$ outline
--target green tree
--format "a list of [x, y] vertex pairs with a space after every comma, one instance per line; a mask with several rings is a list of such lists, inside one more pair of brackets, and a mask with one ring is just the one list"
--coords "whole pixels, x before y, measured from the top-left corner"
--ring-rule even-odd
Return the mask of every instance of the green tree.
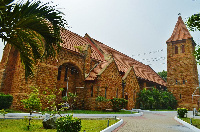
[[30, 113], [29, 123], [27, 127], [28, 127], [28, 131], [31, 125], [32, 116], [31, 118], [31, 116], [33, 111], [37, 110], [41, 110], [42, 106], [41, 100], [40, 97], [38, 88], [32, 87], [31, 86], [32, 91], [31, 92], [28, 96], [28, 98], [21, 100], [22, 104], [23, 104], [25, 109], [28, 110], [29, 114]]
[[20, 53], [21, 60], [24, 65], [25, 71], [25, 76], [27, 77], [33, 74], [33, 65], [39, 60], [43, 58], [47, 59], [49, 57], [55, 57], [57, 48], [59, 50], [61, 39], [60, 34], [60, 30], [64, 27], [66, 23], [63, 17], [63, 13], [55, 9], [55, 6], [51, 6], [47, 3], [43, 4], [40, 0], [36, 1], [35, 0], [24, 2], [22, 0], [14, 4], [14, 0], [0, 0], [0, 37], [3, 41], [8, 43], [12, 45], [15, 49], [19, 51]]
[[[195, 14], [188, 18], [186, 22], [186, 24], [189, 29], [189, 30], [194, 32], [195, 31], [200, 31], [200, 13], [196, 14]], [[196, 57], [198, 63], [200, 64], [200, 46], [197, 46], [194, 54]]]
[[175, 97], [170, 92], [166, 91], [160, 91], [157, 89], [153, 88], [150, 90], [148, 90], [145, 88], [139, 92], [138, 95], [137, 99], [137, 103], [141, 105], [139, 106], [142, 107], [144, 109], [175, 109], [177, 105], [177, 101]]
[[158, 75], [164, 79], [166, 82], [167, 80], [167, 71], [163, 70], [162, 72], [158, 72]]

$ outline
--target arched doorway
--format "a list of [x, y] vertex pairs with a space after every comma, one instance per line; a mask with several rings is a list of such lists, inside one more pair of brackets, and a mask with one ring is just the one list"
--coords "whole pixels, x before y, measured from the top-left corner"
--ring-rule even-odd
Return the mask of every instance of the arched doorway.
[[81, 72], [80, 68], [77, 66], [71, 63], [65, 63], [61, 65], [58, 68], [57, 84], [57, 88], [63, 88], [64, 90], [62, 92], [62, 97], [67, 96], [68, 92], [70, 92], [76, 94], [76, 88], [83, 87], [84, 83], [83, 74]]

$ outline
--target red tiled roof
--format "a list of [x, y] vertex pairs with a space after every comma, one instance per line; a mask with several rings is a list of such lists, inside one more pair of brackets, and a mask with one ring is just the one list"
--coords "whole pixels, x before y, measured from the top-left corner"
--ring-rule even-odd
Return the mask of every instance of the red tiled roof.
[[167, 41], [168, 42], [170, 42], [180, 40], [192, 38], [192, 37], [189, 32], [186, 26], [183, 21], [181, 15], [180, 17], [179, 15], [178, 20], [176, 24], [173, 32], [171, 36]]
[[[103, 54], [104, 54], [110, 55], [112, 55], [116, 64], [118, 67], [119, 71], [126, 73], [129, 68], [133, 66], [136, 76], [142, 79], [143, 79], [160, 84], [161, 85], [166, 86], [166, 82], [152, 69], [148, 66], [140, 62], [135, 60], [136, 59], [131, 58], [124, 54], [116, 50], [115, 50], [108, 46], [94, 39], [91, 40], [96, 44], [91, 44], [92, 42], [88, 40], [84, 37], [82, 37], [66, 29], [61, 32], [61, 37], [62, 35], [63, 43], [62, 42], [61, 46], [69, 50], [74, 51], [80, 53], [77, 48], [74, 47], [77, 46], [82, 46], [86, 49], [86, 45], [90, 44], [91, 46], [91, 58], [92, 58], [100, 62], [90, 73], [86, 80], [94, 80], [100, 72], [101, 73], [106, 67], [106, 66], [110, 64], [110, 62], [106, 61], [105, 60]], [[98, 48], [94, 46], [96, 45], [99, 47]], [[104, 53], [102, 54], [101, 52], [103, 52]]]
[[161, 85], [166, 86], [166, 82], [149, 66], [142, 63], [122, 53], [102, 43], [96, 40], [94, 41], [101, 47], [102, 51], [104, 51], [108, 54], [112, 54], [116, 63], [118, 67], [119, 71], [124, 72], [126, 73], [128, 69], [132, 66], [133, 66], [136, 76], [142, 79], [143, 79], [160, 84]]
[[[61, 35], [63, 42], [62, 44], [61, 42], [61, 46], [66, 49], [80, 53], [80, 51], [76, 48], [74, 47], [79, 46], [84, 46], [82, 47], [86, 48], [86, 45], [90, 44], [90, 42], [88, 42], [88, 40], [81, 36], [66, 29], [64, 29], [61, 31]], [[92, 58], [99, 61], [103, 61], [102, 57], [101, 56], [97, 50], [96, 51], [92, 45], [91, 50], [91, 58]]]

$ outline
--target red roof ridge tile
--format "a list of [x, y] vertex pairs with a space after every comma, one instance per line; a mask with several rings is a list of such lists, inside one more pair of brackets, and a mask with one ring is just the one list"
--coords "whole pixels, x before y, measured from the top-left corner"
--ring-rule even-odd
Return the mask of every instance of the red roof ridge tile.
[[190, 33], [185, 24], [183, 21], [181, 15], [180, 17], [179, 15], [178, 20], [175, 26], [175, 27], [171, 36], [166, 42], [168, 43], [174, 41], [186, 39], [192, 38], [192, 35], [191, 37]]

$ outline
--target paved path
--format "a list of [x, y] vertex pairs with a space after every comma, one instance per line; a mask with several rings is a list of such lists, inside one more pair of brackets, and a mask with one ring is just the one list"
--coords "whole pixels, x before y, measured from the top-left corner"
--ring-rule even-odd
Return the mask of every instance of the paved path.
[[122, 127], [115, 130], [114, 132], [193, 132], [192, 130], [184, 126], [178, 122], [174, 120], [175, 115], [176, 117], [176, 112], [159, 112], [155, 113], [149, 112], [144, 112], [144, 114], [143, 116], [135, 117], [120, 117], [125, 120], [123, 121], [125, 122], [122, 126]]

